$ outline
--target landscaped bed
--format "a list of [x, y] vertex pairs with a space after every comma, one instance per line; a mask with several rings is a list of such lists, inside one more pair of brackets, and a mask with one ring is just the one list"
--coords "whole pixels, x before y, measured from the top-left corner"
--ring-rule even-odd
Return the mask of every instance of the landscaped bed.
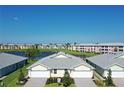
[[[46, 84], [45, 87], [64, 87], [62, 82], [61, 84], [60, 82], [60, 86], [58, 83], [52, 83], [50, 84]], [[72, 84], [68, 87], [75, 87], [75, 84]]]
[[[53, 78], [53, 77], [49, 78], [48, 77], [45, 87], [65, 87], [63, 83], [63, 78], [60, 78], [58, 79], [62, 79], [61, 80], [59, 83], [57, 80], [58, 78], [56, 77]], [[71, 78], [70, 77], [71, 84], [67, 87], [75, 87], [75, 84], [73, 79]]]

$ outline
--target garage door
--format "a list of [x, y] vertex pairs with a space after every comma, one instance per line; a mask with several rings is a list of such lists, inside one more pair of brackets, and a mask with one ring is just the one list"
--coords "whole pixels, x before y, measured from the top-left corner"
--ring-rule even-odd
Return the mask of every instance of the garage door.
[[29, 71], [29, 77], [40, 78], [38, 77], [45, 78], [49, 78], [50, 76], [50, 71]]
[[113, 71], [112, 74], [112, 78], [124, 78], [124, 72], [118, 71]]
[[72, 71], [70, 75], [72, 78], [92, 78], [93, 74], [93, 71]]

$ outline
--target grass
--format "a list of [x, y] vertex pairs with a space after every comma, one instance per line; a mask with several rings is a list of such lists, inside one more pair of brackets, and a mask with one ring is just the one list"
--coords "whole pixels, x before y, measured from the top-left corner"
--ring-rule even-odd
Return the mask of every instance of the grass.
[[[15, 71], [8, 75], [7, 76], [7, 77], [3, 79], [3, 81], [5, 85], [5, 86], [10, 87], [20, 87], [22, 85], [17, 85], [16, 83], [18, 79], [18, 76], [20, 72], [19, 73], [19, 69]], [[35, 60], [29, 60], [28, 63], [30, 64], [28, 64], [22, 68], [22, 70], [25, 75], [25, 77], [28, 73], [27, 67], [34, 63], [35, 62], [37, 61]]]
[[[58, 83], [52, 83], [50, 84], [46, 84], [45, 87], [64, 87], [62, 83], [60, 84], [62, 85], [58, 85]], [[68, 87], [76, 87], [74, 86], [76, 85], [72, 84]]]

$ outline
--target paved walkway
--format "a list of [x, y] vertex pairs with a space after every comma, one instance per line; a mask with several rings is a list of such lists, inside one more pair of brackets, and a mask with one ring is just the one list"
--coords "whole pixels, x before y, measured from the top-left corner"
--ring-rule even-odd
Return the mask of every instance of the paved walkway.
[[124, 87], [124, 78], [114, 78], [113, 81], [117, 88], [118, 87]]
[[74, 78], [75, 83], [77, 87], [96, 87], [96, 86], [92, 79], [90, 78]]
[[30, 78], [24, 86], [25, 87], [43, 87], [45, 84], [47, 80], [47, 78]]

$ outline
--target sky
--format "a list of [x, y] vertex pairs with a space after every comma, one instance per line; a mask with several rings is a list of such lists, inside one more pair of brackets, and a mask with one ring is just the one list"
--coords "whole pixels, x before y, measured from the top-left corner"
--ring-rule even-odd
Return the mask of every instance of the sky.
[[75, 42], [80, 43], [98, 43], [103, 42], [101, 43], [108, 42], [124, 42], [124, 6], [47, 6], [43, 5], [39, 6], [14, 6], [10, 5], [12, 6], [0, 6], [0, 43], [65, 43], [69, 42], [71, 43]]

